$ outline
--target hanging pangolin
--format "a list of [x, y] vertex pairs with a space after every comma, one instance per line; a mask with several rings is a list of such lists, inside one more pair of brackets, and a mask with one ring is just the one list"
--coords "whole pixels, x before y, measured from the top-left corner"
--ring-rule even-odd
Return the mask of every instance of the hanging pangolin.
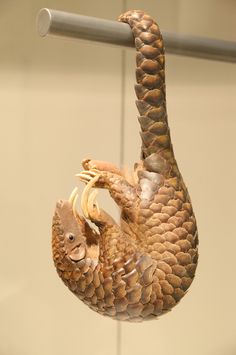
[[[110, 163], [86, 159], [82, 163], [84, 170], [79, 175], [80, 179], [87, 184], [82, 194], [81, 203], [84, 216], [80, 216], [75, 206], [78, 195], [75, 188], [68, 201], [59, 201], [56, 206], [52, 228], [52, 240], [53, 258], [58, 274], [66, 285], [75, 295], [92, 309], [99, 313], [119, 320], [138, 321], [156, 318], [173, 308], [185, 294], [194, 277], [198, 257], [197, 248], [198, 241], [196, 224], [189, 196], [177, 166], [172, 147], [167, 119], [165, 90], [164, 53], [163, 40], [158, 26], [150, 16], [140, 10], [127, 12], [119, 17], [119, 21], [128, 23], [131, 27], [137, 52], [136, 59], [137, 66], [136, 73], [137, 83], [135, 87], [142, 140], [141, 161], [135, 164], [132, 180]], [[105, 188], [120, 208], [121, 212], [120, 225], [115, 222], [111, 216], [98, 207], [93, 187]], [[94, 228], [86, 220], [86, 218], [98, 227]]]

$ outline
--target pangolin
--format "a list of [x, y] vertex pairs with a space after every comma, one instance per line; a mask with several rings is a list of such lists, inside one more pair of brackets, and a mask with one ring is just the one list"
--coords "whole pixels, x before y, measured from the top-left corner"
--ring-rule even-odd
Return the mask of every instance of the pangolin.
[[[134, 38], [136, 50], [136, 82], [135, 89], [137, 97], [136, 104], [140, 115], [138, 119], [141, 127], [141, 160], [135, 164], [132, 179], [128, 177], [114, 165], [106, 162], [86, 159], [82, 162], [83, 170], [78, 176], [86, 185], [81, 197], [83, 216], [79, 214], [76, 205], [78, 194], [77, 188], [73, 191], [69, 199], [64, 201], [60, 200], [56, 205], [52, 226], [52, 246], [54, 263], [58, 273], [65, 284], [75, 295], [92, 309], [100, 314], [124, 321], [138, 321], [154, 319], [172, 309], [186, 293], [194, 278], [198, 256], [197, 246], [198, 240], [196, 223], [188, 193], [180, 173], [174, 156], [167, 119], [165, 85], [165, 61], [163, 40], [158, 25], [148, 14], [139, 10], [131, 10], [121, 15], [118, 20], [130, 24]], [[96, 200], [94, 187], [107, 189], [120, 209], [120, 224], [116, 223], [110, 215], [99, 207]]]

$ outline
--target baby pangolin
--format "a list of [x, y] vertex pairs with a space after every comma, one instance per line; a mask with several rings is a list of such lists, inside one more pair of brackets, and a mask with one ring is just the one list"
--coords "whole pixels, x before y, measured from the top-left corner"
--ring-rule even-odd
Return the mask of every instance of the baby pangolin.
[[[68, 201], [58, 201], [54, 215], [52, 227], [52, 240], [53, 258], [58, 274], [69, 289], [81, 300], [96, 312], [119, 320], [138, 321], [156, 318], [173, 308], [185, 294], [193, 280], [198, 258], [197, 248], [198, 242], [196, 223], [188, 193], [177, 166], [172, 147], [167, 119], [165, 90], [164, 49], [162, 37], [158, 26], [152, 18], [141, 10], [125, 12], [118, 20], [130, 24], [134, 38], [136, 49], [136, 91], [142, 142], [140, 162], [134, 165], [133, 179], [127, 178], [116, 166], [105, 162], [86, 159], [82, 163], [84, 169], [79, 175], [80, 180], [87, 184], [82, 194], [81, 203], [84, 216], [80, 216], [76, 208], [77, 188], [73, 192]], [[107, 189], [121, 211], [120, 225], [116, 223], [110, 215], [97, 206], [94, 187]], [[95, 229], [87, 220], [91, 221], [96, 227]]]

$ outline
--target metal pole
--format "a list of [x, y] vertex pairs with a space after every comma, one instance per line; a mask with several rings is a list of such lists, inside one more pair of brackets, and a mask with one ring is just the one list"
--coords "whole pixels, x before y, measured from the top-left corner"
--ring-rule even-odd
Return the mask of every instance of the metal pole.
[[[47, 35], [52, 35], [64, 37], [81, 39], [128, 47], [134, 47], [133, 35], [130, 29], [129, 25], [115, 21], [108, 20], [75, 14], [49, 9], [44, 8], [40, 10], [37, 20], [37, 26], [39, 35], [43, 37]], [[167, 52], [174, 54], [228, 62], [236, 62], [236, 42], [227, 41], [174, 33], [162, 32]]]
[[40, 10], [37, 21], [37, 25], [40, 36], [53, 35], [64, 37], [75, 38], [111, 44], [129, 47], [133, 47], [134, 43], [133, 36], [131, 31], [129, 25], [115, 21], [80, 15], [45, 8]]

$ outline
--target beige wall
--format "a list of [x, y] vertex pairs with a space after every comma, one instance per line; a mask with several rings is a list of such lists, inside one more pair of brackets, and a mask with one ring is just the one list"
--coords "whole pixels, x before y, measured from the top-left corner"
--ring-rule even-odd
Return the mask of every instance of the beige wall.
[[[223, 1], [173, 1], [86, 1], [26, 0], [22, 1], [0, 1], [0, 70], [1, 124], [0, 137], [1, 181], [0, 194], [1, 198], [0, 299], [0, 355], [51, 355], [100, 354], [129, 355], [133, 354], [198, 355], [236, 355], [236, 316], [235, 305], [236, 293], [235, 260], [236, 240], [234, 228], [236, 194], [235, 190], [236, 112], [236, 65], [174, 56], [167, 56], [167, 93], [169, 120], [177, 159], [193, 200], [200, 234], [200, 261], [196, 279], [187, 296], [175, 310], [157, 321], [140, 324], [121, 324], [97, 315], [77, 300], [63, 285], [56, 274], [51, 260], [50, 239], [50, 224], [55, 201], [59, 198], [67, 198], [76, 181], [73, 175], [80, 170], [80, 161], [86, 156], [104, 159], [119, 164], [124, 148], [124, 163], [131, 166], [139, 156], [139, 140], [133, 89], [134, 73], [134, 51], [125, 51], [125, 97], [124, 138], [121, 137], [122, 75], [122, 49], [106, 46], [48, 38], [44, 40], [38, 37], [35, 28], [35, 17], [40, 7], [49, 7], [94, 16], [115, 19], [124, 7], [145, 9], [157, 19], [162, 29], [236, 40], [235, 23], [236, 2], [231, 0]], [[116, 215], [116, 208], [105, 195], [99, 202]]]

